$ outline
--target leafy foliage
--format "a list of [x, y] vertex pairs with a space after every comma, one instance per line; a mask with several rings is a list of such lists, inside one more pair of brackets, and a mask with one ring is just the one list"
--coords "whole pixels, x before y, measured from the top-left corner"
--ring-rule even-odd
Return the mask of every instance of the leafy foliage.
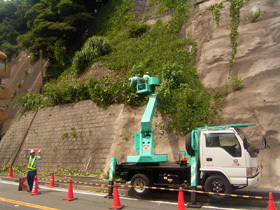
[[204, 125], [208, 123], [209, 111], [209, 103], [210, 95], [203, 87], [203, 86], [196, 77], [195, 72], [191, 69], [187, 71], [181, 66], [177, 64], [168, 64], [164, 66], [162, 73], [162, 81], [161, 85], [158, 89], [159, 100], [161, 112], [170, 116], [170, 123], [169, 127], [178, 131], [182, 132], [186, 134], [196, 127]]
[[94, 36], [87, 40], [81, 50], [81, 51], [76, 52], [76, 53], [73, 59], [72, 67], [73, 69], [78, 71], [78, 74], [85, 70], [86, 69], [91, 65], [95, 58], [100, 57], [98, 56], [103, 56], [110, 53], [112, 49], [110, 44], [108, 40], [102, 37], [98, 37]]
[[232, 87], [234, 91], [237, 91], [242, 89], [244, 85], [244, 82], [241, 77], [235, 76], [232, 81]]
[[230, 39], [231, 37], [232, 54], [230, 60], [229, 69], [229, 73], [231, 73], [232, 68], [234, 59], [237, 52], [237, 44], [238, 28], [240, 21], [240, 10], [243, 6], [245, 2], [243, 1], [245, 0], [228, 0], [231, 4], [230, 9], [231, 23], [231, 30]]
[[28, 48], [37, 58], [41, 49], [43, 52], [43, 57], [48, 58], [52, 66], [48, 71], [49, 77], [55, 77], [65, 70], [69, 66], [71, 65], [71, 59], [77, 49], [79, 49], [84, 41], [88, 38], [88, 33], [90, 26], [89, 24], [94, 20], [94, 10], [103, 4], [95, 1], [77, 0], [63, 0], [59, 1], [51, 0], [53, 1], [42, 0], [26, 12], [25, 17], [28, 20], [27, 25], [30, 30], [17, 38], [18, 41], [23, 48]]
[[[17, 166], [13, 166], [13, 174], [16, 175], [24, 175], [22, 174], [26, 173], [27, 167], [24, 163], [23, 165]], [[8, 165], [6, 166], [0, 166], [0, 173], [7, 173], [8, 175], [10, 168], [10, 166]]]
[[209, 9], [212, 13], [216, 22], [216, 23], [219, 28], [220, 13], [220, 9], [223, 8], [224, 8], [223, 2], [218, 3], [220, 4], [217, 3], [212, 5], [207, 8], [208, 11]]
[[18, 97], [16, 105], [22, 107], [22, 112], [35, 111], [39, 109], [44, 107], [48, 107], [63, 104], [77, 102], [83, 100], [91, 100], [101, 107], [105, 108], [113, 103], [125, 103], [131, 104], [136, 103], [132, 100], [137, 97], [133, 90], [129, 87], [129, 83], [124, 80], [115, 82], [111, 79], [113, 78], [104, 77], [102, 79], [98, 80], [92, 78], [86, 82], [78, 81], [77, 84], [70, 84], [65, 81], [62, 82], [58, 85], [54, 83], [47, 83], [44, 87], [44, 95], [28, 93], [26, 93]]
[[257, 21], [257, 20], [259, 17], [261, 13], [261, 11], [259, 7], [258, 11], [254, 12], [255, 11], [251, 11], [250, 15], [250, 19], [252, 23]]
[[[51, 64], [52, 72], [64, 65], [65, 72], [58, 79], [45, 85], [43, 95], [38, 96], [27, 94], [20, 96], [17, 104], [24, 107], [23, 111], [35, 110], [44, 107], [90, 99], [100, 106], [105, 108], [114, 103], [124, 103], [132, 105], [142, 105], [146, 103], [146, 98], [135, 94], [135, 89], [129, 86], [128, 76], [141, 76], [147, 71], [153, 76], [161, 77], [162, 82], [158, 90], [160, 112], [170, 119], [169, 128], [179, 132], [186, 133], [198, 126], [203, 126], [211, 120], [211, 108], [209, 104], [210, 96], [199, 80], [195, 68], [197, 48], [196, 44], [190, 37], [184, 38], [178, 38], [183, 24], [188, 18], [190, 11], [190, 3], [186, 1], [170, 1], [166, 0], [152, 1], [157, 7], [166, 8], [166, 12], [172, 12], [172, 18], [168, 23], [164, 23], [159, 19], [152, 28], [138, 21], [132, 11], [133, 0], [110, 1], [100, 9], [95, 34], [85, 42], [82, 48], [74, 54], [72, 65], [68, 64], [67, 56], [71, 57], [71, 46], [69, 36], [76, 33], [74, 21], [63, 21], [67, 20], [74, 20], [70, 13], [84, 11], [82, 7], [65, 0], [60, 2], [59, 7], [54, 7], [56, 1], [42, 1], [34, 6], [28, 15], [31, 31], [20, 37], [21, 43], [27, 47], [29, 43], [33, 49], [45, 48], [44, 53], [57, 62]], [[77, 76], [94, 62], [98, 62], [110, 69], [108, 73], [102, 72], [103, 76], [99, 79], [93, 78], [78, 80]], [[38, 10], [38, 6], [45, 12], [42, 14], [35, 14]], [[61, 14], [66, 14], [67, 18], [62, 18]], [[57, 32], [61, 36], [54, 36]], [[45, 32], [52, 36], [46, 36]], [[29, 41], [27, 37], [33, 40]]]
[[24, 0], [19, 0], [17, 1], [0, 1], [0, 47], [1, 51], [5, 52], [9, 58], [16, 55], [18, 51], [18, 47], [17, 45], [16, 38], [21, 34], [25, 33], [27, 30], [26, 21], [24, 17], [25, 12], [31, 7], [27, 5]]

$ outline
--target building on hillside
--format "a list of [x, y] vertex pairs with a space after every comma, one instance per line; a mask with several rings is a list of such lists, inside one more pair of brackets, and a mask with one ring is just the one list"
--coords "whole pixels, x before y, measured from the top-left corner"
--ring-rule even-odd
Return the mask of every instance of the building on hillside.
[[[9, 78], [10, 76], [11, 69], [11, 65], [7, 63], [6, 64], [7, 59], [7, 55], [4, 53], [0, 51], [0, 100], [4, 100], [9, 98], [9, 89], [5, 87], [1, 80], [5, 78]], [[7, 107], [3, 106], [0, 106], [0, 123], [2, 123], [6, 121], [8, 117], [8, 114]]]

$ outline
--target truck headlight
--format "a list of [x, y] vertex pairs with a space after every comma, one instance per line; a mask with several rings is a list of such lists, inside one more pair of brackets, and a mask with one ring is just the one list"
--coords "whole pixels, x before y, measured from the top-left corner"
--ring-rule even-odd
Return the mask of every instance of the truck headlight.
[[258, 168], [254, 167], [250, 167], [252, 168], [247, 168], [247, 177], [250, 178], [256, 176], [258, 173]]

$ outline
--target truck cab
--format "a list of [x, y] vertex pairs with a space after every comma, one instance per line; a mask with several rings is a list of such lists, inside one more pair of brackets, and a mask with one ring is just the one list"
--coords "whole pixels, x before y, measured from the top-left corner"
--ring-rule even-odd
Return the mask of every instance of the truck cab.
[[258, 150], [253, 148], [250, 143], [238, 127], [253, 125], [254, 124], [242, 124], [238, 125], [220, 126], [210, 128], [206, 127], [197, 129], [197, 135], [192, 137], [200, 139], [194, 139], [191, 141], [198, 141], [198, 145], [199, 150], [194, 150], [186, 149], [193, 155], [199, 153], [199, 180], [206, 191], [217, 193], [224, 193], [229, 194], [235, 189], [253, 185], [259, 181], [261, 176], [259, 169], [257, 158]]

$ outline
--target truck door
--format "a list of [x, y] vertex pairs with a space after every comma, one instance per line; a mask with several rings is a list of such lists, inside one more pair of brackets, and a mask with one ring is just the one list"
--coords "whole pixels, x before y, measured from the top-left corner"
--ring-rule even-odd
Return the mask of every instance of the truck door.
[[200, 146], [201, 152], [201, 171], [218, 171], [223, 173], [229, 180], [231, 184], [238, 185], [242, 185], [247, 184], [246, 173], [247, 173], [246, 168], [245, 154], [244, 153], [243, 147], [240, 143], [234, 132], [219, 132], [213, 131], [211, 132], [205, 132], [201, 137], [201, 142]]

